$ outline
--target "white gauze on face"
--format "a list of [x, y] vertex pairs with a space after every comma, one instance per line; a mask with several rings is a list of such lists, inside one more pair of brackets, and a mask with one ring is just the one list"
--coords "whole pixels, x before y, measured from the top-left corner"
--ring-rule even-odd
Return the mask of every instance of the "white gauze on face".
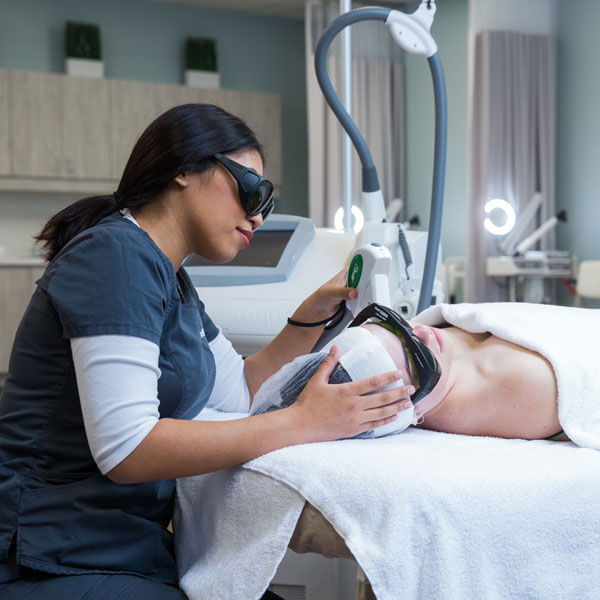
[[[381, 342], [365, 328], [359, 327], [352, 327], [346, 329], [326, 346], [322, 351], [329, 352], [332, 345], [336, 345], [340, 352], [339, 362], [354, 381], [397, 370], [395, 363]], [[375, 438], [403, 431], [410, 425], [416, 424], [417, 420], [414, 410], [414, 405], [397, 413], [397, 420], [374, 429], [373, 434]], [[404, 386], [404, 380], [400, 379], [375, 391], [379, 392]]]

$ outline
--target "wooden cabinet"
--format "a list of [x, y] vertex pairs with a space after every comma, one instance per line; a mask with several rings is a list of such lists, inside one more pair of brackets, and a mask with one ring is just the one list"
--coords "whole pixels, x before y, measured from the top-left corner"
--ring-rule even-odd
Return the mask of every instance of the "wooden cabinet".
[[35, 288], [35, 281], [40, 278], [44, 271], [44, 266], [0, 266], [0, 374], [7, 373], [10, 354], [15, 334], [18, 326]]
[[187, 103], [209, 103], [218, 105], [227, 111], [243, 119], [256, 134], [264, 149], [266, 161], [265, 176], [272, 180], [276, 186], [280, 186], [282, 178], [281, 150], [282, 146], [281, 133], [281, 103], [279, 94], [238, 91], [234, 90], [220, 90], [197, 89], [173, 85], [157, 84], [156, 89], [158, 112], [163, 112], [174, 106]]
[[274, 127], [273, 123], [281, 123], [281, 105], [279, 95], [250, 92], [241, 92], [241, 105], [235, 107], [235, 113], [242, 117], [255, 133], [263, 146], [265, 157], [265, 176], [273, 181], [278, 188], [282, 182], [281, 174], [282, 170], [281, 152], [282, 144], [280, 127]]
[[4, 69], [0, 69], [0, 175], [8, 175], [10, 171], [9, 138], [8, 134], [9, 126], [9, 113], [8, 106], [9, 102], [8, 87], [8, 71]]
[[124, 80], [110, 80], [111, 102], [111, 128], [112, 138], [111, 177], [118, 180], [121, 176], [128, 158], [135, 143], [148, 124], [161, 112], [158, 107], [156, 95], [156, 84], [141, 82], [132, 82]]
[[10, 72], [10, 111], [12, 126], [11, 132], [13, 155], [11, 174], [17, 177], [44, 177], [86, 179], [107, 179], [111, 178], [110, 165], [109, 107], [108, 85], [107, 81], [15, 70]]
[[109, 81], [102, 79], [94, 79], [78, 77], [61, 77], [60, 85], [61, 97], [60, 106], [61, 140], [61, 164], [60, 175], [65, 178], [88, 179], [108, 179], [112, 178], [111, 153]]
[[267, 163], [265, 173], [278, 187], [281, 183], [281, 107], [279, 95], [231, 90], [190, 88], [185, 86], [103, 79], [90, 79], [47, 73], [0, 69], [0, 190], [53, 192], [106, 193], [116, 188], [132, 148], [144, 128], [159, 114], [173, 106], [188, 103], [210, 103], [218, 105], [244, 119], [257, 134], [264, 147]]
[[61, 145], [60, 140], [61, 130], [59, 118], [59, 87], [61, 76], [47, 73], [14, 70], [9, 72], [9, 77], [12, 161], [12, 174], [18, 176], [61, 177]]
[[215, 101], [210, 98], [212, 92], [223, 92], [219, 90], [204, 90], [183, 86], [163, 84], [156, 84], [155, 87], [158, 112], [161, 113], [175, 106], [183, 104], [205, 102], [219, 104]]

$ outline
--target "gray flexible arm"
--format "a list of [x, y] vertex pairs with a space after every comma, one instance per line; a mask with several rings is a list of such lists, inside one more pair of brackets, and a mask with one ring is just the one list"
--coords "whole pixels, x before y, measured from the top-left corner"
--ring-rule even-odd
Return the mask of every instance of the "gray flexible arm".
[[[435, 95], [436, 128], [435, 135], [435, 151], [432, 198], [425, 264], [417, 312], [421, 312], [430, 306], [437, 262], [437, 258], [440, 239], [445, 173], [447, 134], [447, 104], [445, 82], [442, 65], [438, 53], [428, 58], [432, 75]], [[362, 165], [363, 192], [372, 192], [380, 189], [375, 166], [366, 142], [339, 99], [330, 81], [327, 70], [327, 54], [332, 41], [342, 29], [356, 22], [367, 20], [386, 21], [391, 9], [381, 8], [363, 8], [346, 13], [335, 19], [322, 35], [317, 45], [315, 53], [315, 66], [318, 82], [327, 101], [350, 137], [359, 155]]]
[[436, 116], [434, 170], [433, 177], [432, 196], [427, 246], [424, 270], [417, 310], [417, 314], [429, 307], [431, 303], [433, 284], [435, 277], [439, 244], [440, 240], [443, 203], [446, 157], [447, 133], [447, 103], [445, 82], [443, 70], [439, 54], [437, 53], [428, 59], [433, 80], [435, 96], [435, 112]]
[[354, 10], [337, 17], [323, 33], [317, 45], [315, 52], [315, 67], [317, 79], [323, 93], [328, 103], [351, 139], [359, 155], [362, 166], [362, 186], [364, 192], [372, 192], [380, 189], [376, 171], [370, 151], [363, 137], [350, 116], [339, 99], [331, 83], [327, 69], [327, 54], [332, 41], [345, 27], [357, 22], [367, 20], [376, 20], [385, 22], [391, 10], [383, 8], [365, 8]]

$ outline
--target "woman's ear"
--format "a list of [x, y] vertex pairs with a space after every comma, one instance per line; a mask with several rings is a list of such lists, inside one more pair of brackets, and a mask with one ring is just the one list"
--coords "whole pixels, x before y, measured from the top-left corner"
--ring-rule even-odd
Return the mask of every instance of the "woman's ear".
[[187, 173], [181, 173], [174, 178], [174, 182], [178, 185], [183, 188], [187, 187], [188, 183], [188, 178], [186, 174]]

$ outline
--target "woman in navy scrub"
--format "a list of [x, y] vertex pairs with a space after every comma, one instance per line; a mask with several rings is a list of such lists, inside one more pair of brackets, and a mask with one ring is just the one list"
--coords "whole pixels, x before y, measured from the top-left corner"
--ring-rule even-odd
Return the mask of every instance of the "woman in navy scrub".
[[[178, 586], [171, 533], [167, 529], [173, 510], [175, 478], [201, 474], [238, 464], [284, 446], [351, 436], [391, 421], [412, 389], [405, 387], [386, 392], [370, 393], [400, 377], [396, 372], [349, 384], [329, 385], [328, 378], [338, 360], [335, 347], [292, 407], [231, 422], [205, 422], [192, 420], [207, 404], [219, 407], [223, 395], [245, 396], [245, 407], [264, 380], [296, 356], [309, 352], [324, 328], [287, 325], [266, 348], [242, 361], [207, 315], [181, 263], [191, 252], [223, 264], [247, 247], [269, 209], [254, 214], [244, 188], [263, 172], [262, 147], [243, 121], [212, 105], [190, 104], [172, 108], [152, 122], [135, 145], [115, 194], [82, 199], [51, 218], [40, 235], [49, 263], [26, 310], [14, 341], [8, 374], [0, 401], [0, 598], [185, 599]], [[327, 320], [354, 291], [345, 287], [342, 273], [305, 299], [292, 318], [307, 324]]]

